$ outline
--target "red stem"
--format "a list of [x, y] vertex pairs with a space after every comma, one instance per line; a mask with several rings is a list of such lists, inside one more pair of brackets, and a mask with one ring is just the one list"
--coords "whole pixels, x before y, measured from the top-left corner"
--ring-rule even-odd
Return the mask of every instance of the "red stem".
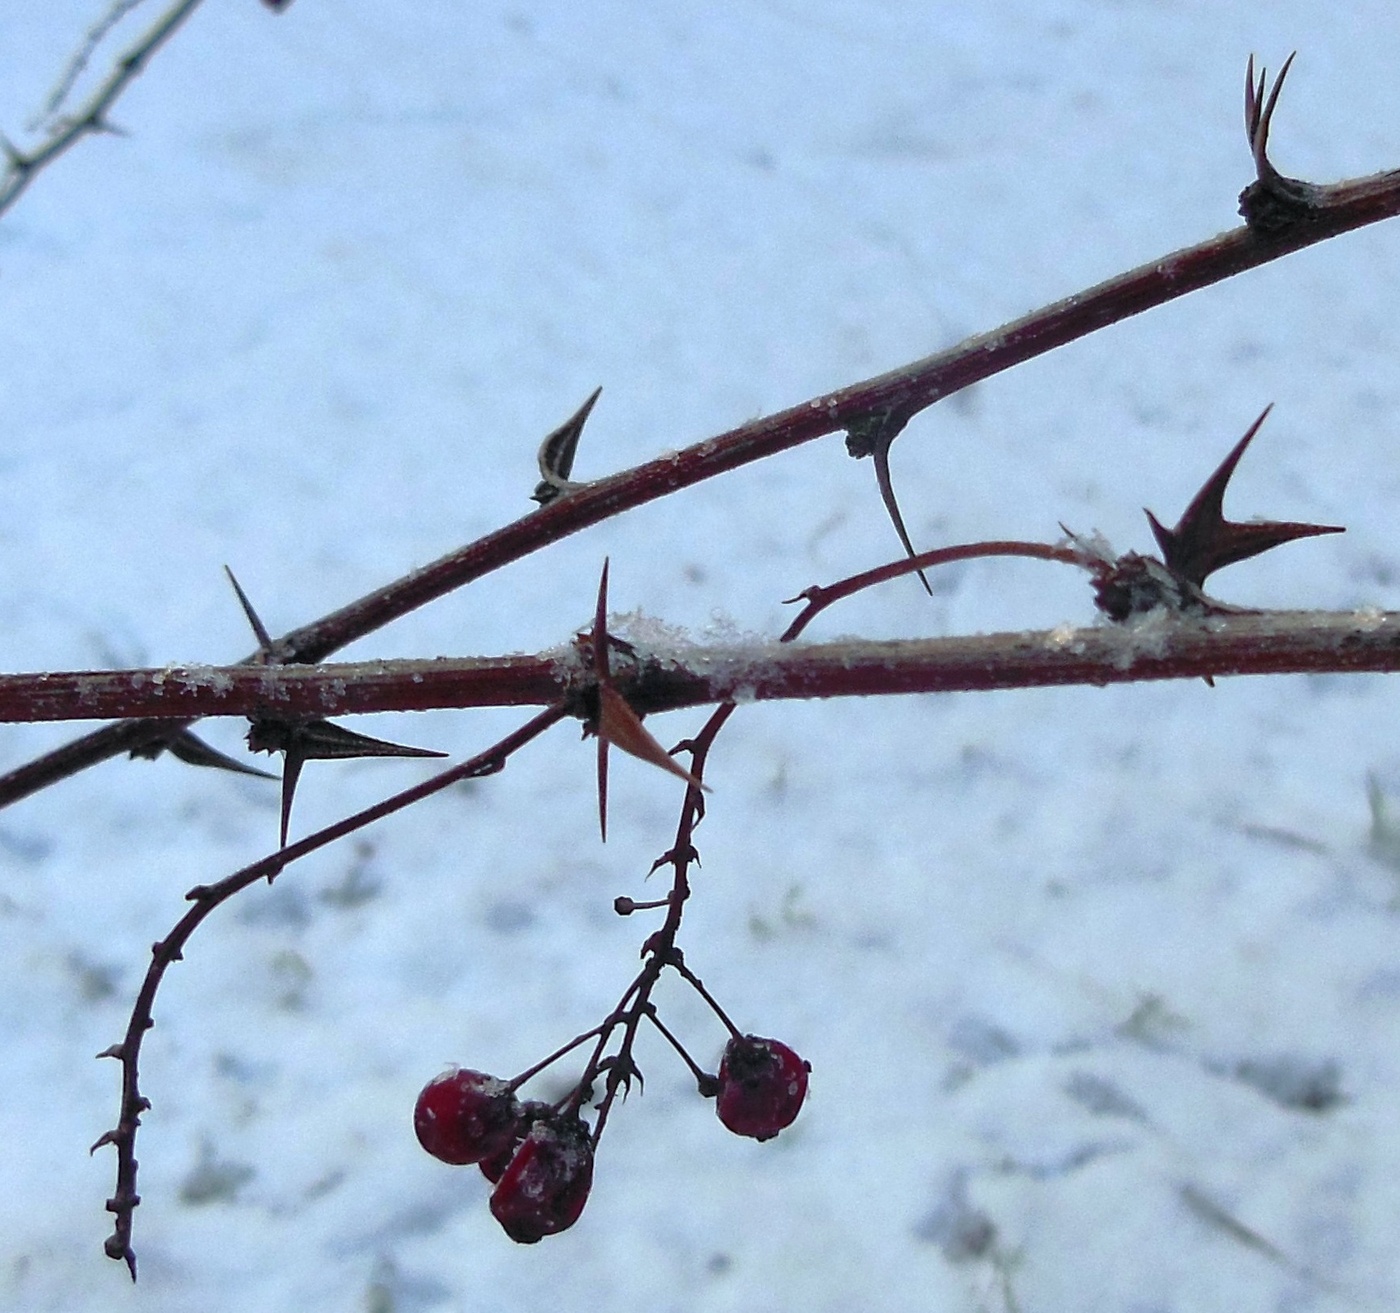
[[[906, 640], [648, 649], [636, 670], [612, 676], [632, 707], [642, 714], [715, 703], [1107, 684], [1252, 674], [1394, 672], [1400, 669], [1400, 612], [1248, 612], [1199, 618], [1154, 614], [1129, 625], [1065, 626], [1052, 630]], [[564, 704], [558, 715], [569, 714], [586, 677], [566, 659], [539, 656], [463, 661], [439, 660], [280, 668], [275, 671], [276, 700], [268, 699], [269, 670], [247, 667], [0, 676], [0, 720], [88, 719], [122, 706], [146, 716], [268, 716], [293, 717], [453, 707]]]

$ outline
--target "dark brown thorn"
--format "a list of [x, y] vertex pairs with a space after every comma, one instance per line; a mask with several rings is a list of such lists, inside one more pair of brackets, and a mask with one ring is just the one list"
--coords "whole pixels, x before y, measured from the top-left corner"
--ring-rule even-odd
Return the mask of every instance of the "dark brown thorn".
[[398, 744], [357, 733], [327, 720], [283, 720], [268, 718], [251, 721], [247, 736], [250, 750], [270, 753], [280, 751], [284, 753], [282, 784], [280, 840], [282, 848], [286, 846], [290, 813], [295, 790], [304, 763], [309, 760], [339, 760], [373, 757], [416, 758], [442, 758], [446, 753]]
[[[1272, 118], [1285, 80], [1297, 52], [1293, 51], [1287, 58], [1274, 83], [1259, 120], [1258, 141], [1259, 159], [1264, 167], [1272, 174], [1276, 172], [1267, 159], [1267, 147]], [[1261, 89], [1263, 82], [1263, 77], [1261, 73]]]
[[1317, 217], [1326, 190], [1301, 180], [1282, 176], [1267, 157], [1271, 124], [1285, 78], [1296, 55], [1290, 55], [1266, 96], [1267, 72], [1261, 71], [1256, 82], [1252, 55], [1247, 68], [1245, 106], [1246, 130], [1257, 178], [1241, 192], [1239, 211], [1252, 231], [1263, 237], [1275, 237]]
[[1266, 182], [1276, 179], [1280, 176], [1267, 158], [1267, 146], [1272, 117], [1288, 72], [1296, 56], [1296, 50], [1286, 60], [1266, 99], [1267, 69], [1261, 69], [1256, 82], [1254, 59], [1252, 53], [1247, 64], [1245, 99], [1245, 123], [1247, 136], [1259, 181]]
[[1199, 590], [1211, 573], [1295, 539], [1344, 531], [1343, 527], [1290, 522], [1262, 521], [1239, 523], [1226, 520], [1223, 513], [1223, 495], [1239, 461], [1272, 408], [1272, 404], [1263, 411], [1198, 492], [1174, 528], [1166, 529], [1149, 510], [1145, 512], [1168, 568]]
[[[888, 462], [890, 443], [884, 442], [872, 454], [879, 490], [886, 509], [907, 556], [912, 559], [916, 554], [906, 527], [894, 493]], [[934, 593], [924, 570], [920, 569], [916, 573], [927, 594], [931, 597]]]
[[606, 843], [607, 833], [607, 799], [609, 739], [602, 731], [602, 691], [610, 677], [606, 620], [607, 595], [610, 559], [605, 557], [596, 601], [592, 640], [594, 672], [598, 689], [597, 757], [596, 768], [598, 804], [601, 842]]
[[[188, 730], [182, 730], [155, 746], [159, 749], [168, 749], [171, 754], [180, 761], [194, 766], [220, 769], [264, 779], [276, 779], [276, 775], [254, 767], [218, 751]], [[131, 755], [137, 755], [137, 749]]]
[[359, 733], [325, 719], [291, 720], [265, 718], [252, 721], [247, 736], [250, 750], [271, 753], [277, 751], [298, 752], [304, 760], [339, 760], [374, 757], [419, 758], [440, 758], [448, 755], [443, 752], [399, 744]]
[[598, 807], [600, 830], [600, 842], [607, 843], [607, 811], [609, 752], [609, 741], [600, 731], [597, 736], [596, 765]]
[[1267, 70], [1261, 70], [1256, 83], [1254, 57], [1252, 52], [1247, 63], [1245, 93], [1245, 117], [1246, 137], [1256, 169], [1256, 173], [1261, 181], [1272, 171], [1268, 163], [1266, 154], [1267, 130], [1261, 135], [1261, 121], [1263, 117], [1263, 105], [1267, 79]]
[[605, 557], [595, 607], [593, 631], [593, 657], [594, 673], [600, 683], [610, 678], [609, 656], [609, 643], [606, 628], [606, 616], [607, 598], [610, 564], [610, 558]]
[[[648, 872], [648, 878], [664, 865], [687, 865], [691, 863], [700, 866], [700, 857], [697, 849], [692, 845], [688, 844], [681, 848], [674, 847], [655, 859]], [[670, 898], [660, 901], [664, 904]]]
[[[893, 489], [889, 465], [889, 448], [907, 424], [910, 415], [890, 410], [871, 415], [847, 427], [846, 445], [849, 454], [857, 459], [868, 454], [872, 457], [882, 502], [907, 556], [912, 558], [916, 555]], [[926, 592], [932, 597], [931, 585], [923, 571], [917, 570], [918, 576]]]
[[530, 496], [542, 506], [583, 485], [571, 482], [570, 478], [579, 441], [586, 422], [603, 389], [598, 386], [573, 415], [544, 439], [536, 456], [541, 479]]
[[[306, 759], [300, 751], [289, 747], [285, 753], [283, 766], [281, 794], [279, 839], [279, 847], [284, 849], [287, 845], [290, 818], [296, 787]], [[268, 873], [268, 884], [272, 883], [275, 877], [273, 872]]]
[[225, 571], [248, 621], [258, 641], [261, 657], [265, 662], [272, 660], [273, 650], [273, 641], [268, 631], [230, 568], [225, 564]]

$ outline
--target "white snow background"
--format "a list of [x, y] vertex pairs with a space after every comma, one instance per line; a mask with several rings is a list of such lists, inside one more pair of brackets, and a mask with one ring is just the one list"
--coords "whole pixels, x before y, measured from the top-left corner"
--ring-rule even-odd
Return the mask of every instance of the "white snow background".
[[[480, 1174], [427, 1158], [410, 1128], [417, 1089], [451, 1061], [512, 1075], [602, 1017], [632, 976], [651, 918], [613, 915], [671, 840], [681, 793], [662, 773], [615, 756], [609, 844], [597, 841], [591, 747], [564, 725], [489, 780], [448, 792], [243, 894], [211, 918], [165, 981], [144, 1058], [137, 1286], [103, 1254], [114, 1154], [86, 1148], [116, 1118], [118, 1067], [91, 1057], [119, 1037], [151, 947], [183, 911], [182, 893], [266, 853], [275, 841], [277, 786], [175, 764], [111, 762], [0, 813], [0, 1307], [17, 1310], [907, 1310], [1164, 1313], [1393, 1309], [1400, 1298], [1400, 844], [1383, 811], [1400, 792], [1400, 685], [1381, 677], [1289, 678], [743, 708], [718, 742], [684, 951], [742, 1027], [788, 1041], [813, 1063], [810, 1101], [795, 1126], [767, 1145], [727, 1135], [673, 1053], [644, 1034], [645, 1084], [610, 1121], [588, 1210], [568, 1234], [519, 1248], [493, 1224]], [[574, 473], [593, 478], [899, 364], [1233, 225], [1250, 166], [1241, 123], [1245, 59], [1298, 57], [1275, 118], [1273, 156], [1283, 172], [1323, 182], [1400, 165], [1400, 10], [1391, 2], [793, 0], [781, 3], [298, 0], [280, 17], [251, 0], [208, 0], [116, 108], [126, 135], [80, 142], [0, 222], [0, 669], [37, 670], [238, 659], [251, 640], [220, 567], [231, 565], [275, 633], [305, 622], [529, 510], [537, 442], [603, 383]], [[1346, 524], [1346, 535], [1291, 545], [1212, 579], [1215, 594], [1250, 606], [1400, 607], [1400, 228], [1385, 224], [1286, 259], [1027, 364], [919, 417], [893, 449], [894, 476], [917, 544], [1102, 531], [1119, 550], [1152, 548], [1142, 506], [1170, 522], [1266, 402], [1277, 406], [1230, 488], [1229, 513]], [[620, 633], [777, 634], [790, 616], [781, 599], [899, 555], [868, 464], [848, 459], [839, 433], [585, 532], [372, 635], [348, 656], [479, 655], [557, 645], [587, 623], [605, 554]], [[1053, 565], [990, 561], [942, 571], [932, 602], [908, 579], [845, 603], [810, 636], [966, 633], [1094, 619], [1083, 577]], [[19, 141], [99, 0], [0, 7], [0, 126]], [[359, 762], [308, 767], [292, 823], [301, 834], [431, 773], [430, 763]], [[372, 719], [358, 728], [468, 756], [524, 718], [494, 711]], [[724, 1035], [696, 998], [671, 981], [662, 1015], [710, 1063]], [[3, 726], [0, 765], [9, 769], [82, 727]], [[93, 64], [97, 72], [158, 10], [142, 5]], [[699, 727], [693, 712], [655, 721], [668, 744]], [[204, 727], [232, 752], [241, 729]]]

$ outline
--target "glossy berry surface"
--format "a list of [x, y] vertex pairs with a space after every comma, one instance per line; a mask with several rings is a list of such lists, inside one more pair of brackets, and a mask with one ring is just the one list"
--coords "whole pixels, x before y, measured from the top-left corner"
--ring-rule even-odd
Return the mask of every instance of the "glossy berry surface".
[[807, 1093], [810, 1065], [788, 1046], [776, 1040], [750, 1035], [732, 1038], [726, 1046], [719, 1070], [716, 1109], [721, 1122], [734, 1133], [763, 1141], [775, 1136], [796, 1118]]
[[528, 1245], [571, 1227], [581, 1214], [591, 1188], [594, 1155], [588, 1127], [577, 1118], [553, 1114], [534, 1121], [497, 1183], [490, 1199], [490, 1210], [511, 1240]]
[[419, 1142], [426, 1151], [446, 1163], [459, 1165], [479, 1162], [510, 1148], [521, 1113], [520, 1105], [505, 1081], [475, 1070], [456, 1067], [429, 1082], [420, 1093], [415, 1106], [414, 1125]]

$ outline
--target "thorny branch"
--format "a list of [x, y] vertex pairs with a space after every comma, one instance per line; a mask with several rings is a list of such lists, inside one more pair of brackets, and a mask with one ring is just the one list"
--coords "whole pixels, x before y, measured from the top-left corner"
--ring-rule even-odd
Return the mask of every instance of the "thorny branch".
[[[157, 942], [123, 1040], [100, 1055], [118, 1058], [123, 1070], [120, 1121], [94, 1144], [117, 1147], [117, 1187], [107, 1206], [118, 1219], [105, 1251], [136, 1272], [131, 1234], [137, 1195], [135, 1139], [142, 1115], [151, 1106], [139, 1088], [139, 1054], [161, 980], [192, 934], [213, 909], [264, 875], [270, 882], [297, 858], [457, 781], [501, 770], [510, 754], [572, 711], [598, 737], [598, 809], [606, 839], [607, 752], [610, 742], [683, 779], [687, 786], [673, 845], [651, 867], [672, 867], [672, 886], [666, 898], [643, 904], [619, 898], [613, 906], [620, 916], [665, 907], [664, 922], [642, 945], [643, 965], [607, 1018], [513, 1080], [512, 1089], [590, 1039], [593, 1043], [583, 1074], [554, 1111], [576, 1121], [604, 1082], [589, 1140], [595, 1151], [617, 1098], [643, 1079], [633, 1051], [642, 1021], [650, 1021], [690, 1067], [702, 1094], [714, 1096], [718, 1080], [703, 1071], [658, 1016], [651, 995], [666, 968], [674, 969], [699, 993], [737, 1040], [741, 1033], [685, 961], [676, 941], [690, 892], [689, 869], [700, 860], [693, 835], [705, 812], [703, 771], [714, 741], [740, 700], [768, 696], [775, 653], [798, 657], [799, 682], [786, 685], [793, 697], [833, 695], [822, 675], [846, 681], [877, 653], [868, 692], [910, 691], [898, 649], [906, 645], [847, 643], [818, 648], [792, 646], [803, 630], [827, 605], [905, 573], [977, 557], [1016, 556], [1081, 566], [1093, 573], [1097, 603], [1116, 623], [1108, 629], [997, 636], [995, 658], [972, 656], [977, 688], [1060, 681], [1048, 674], [1060, 657], [1103, 664], [1093, 645], [1102, 634], [1126, 635], [1110, 666], [1125, 678], [1140, 678], [1143, 664], [1175, 671], [1177, 626], [1218, 635], [1221, 626], [1263, 622], [1265, 639], [1278, 632], [1279, 614], [1242, 612], [1206, 597], [1199, 587], [1210, 572], [1297, 538], [1338, 529], [1284, 522], [1239, 525], [1225, 519], [1222, 502], [1233, 470], [1264, 419], [1260, 417], [1210, 477], [1170, 532], [1147, 512], [1167, 559], [1112, 557], [1094, 544], [981, 543], [935, 551], [800, 594], [806, 605], [771, 653], [747, 647], [722, 660], [711, 650], [662, 658], [616, 639], [607, 628], [608, 566], [603, 568], [592, 627], [568, 648], [573, 664], [557, 658], [546, 711], [479, 757], [288, 847], [285, 806], [280, 850], [212, 886], [199, 886], [186, 895], [194, 904], [165, 939]], [[700, 733], [668, 754], [643, 726], [639, 707], [662, 709], [647, 681], [657, 672], [661, 681], [689, 678], [706, 685], [702, 702], [720, 701]], [[201, 675], [197, 684], [225, 695], [239, 677], [267, 672], [235, 668]], [[253, 725], [325, 724], [292, 717], [280, 704], [273, 719], [260, 704]], [[300, 671], [333, 697], [327, 675], [353, 683], [343, 667]], [[1328, 635], [1333, 661], [1357, 632], [1357, 616], [1349, 616], [1340, 635]], [[1041, 650], [1052, 658], [1048, 668], [1020, 670], [1015, 656], [1026, 647], [1033, 668]], [[234, 581], [264, 650], [269, 644], [265, 629]], [[630, 675], [614, 672], [610, 656], [615, 646], [627, 653]], [[1400, 651], [1400, 616], [1387, 645], [1392, 662]], [[1232, 634], [1233, 649], [1250, 650], [1248, 635]], [[673, 760], [679, 751], [690, 752], [689, 772]], [[423, 678], [410, 675], [395, 683], [415, 687]], [[161, 689], [175, 672], [161, 673]]]
[[131, 1242], [134, 1209], [139, 1205], [135, 1143], [142, 1115], [152, 1107], [139, 1086], [139, 1059], [145, 1033], [153, 1027], [153, 1003], [167, 969], [181, 959], [187, 942], [209, 914], [240, 891], [264, 878], [271, 882], [291, 862], [460, 781], [490, 775], [503, 769], [509, 757], [564, 717], [561, 707], [544, 711], [483, 752], [425, 782], [287, 846], [212, 885], [195, 886], [185, 897], [193, 904], [165, 937], [152, 946], [152, 959], [136, 998], [124, 1038], [97, 1056], [117, 1059], [123, 1067], [119, 1123], [96, 1140], [91, 1151], [110, 1143], [117, 1151], [116, 1190], [105, 1206], [115, 1217], [114, 1230], [103, 1246], [108, 1257], [125, 1261], [134, 1281], [137, 1265]]
[[[1392, 673], [1400, 670], [1400, 611], [1273, 611], [1192, 615], [1148, 614], [1125, 626], [1063, 625], [1050, 630], [884, 641], [845, 641], [784, 648], [773, 645], [651, 647], [637, 668], [616, 680], [635, 712], [647, 714], [730, 700], [761, 701], [1123, 683], [1214, 676], [1295, 673]], [[576, 698], [586, 686], [576, 665], [556, 656], [510, 657], [494, 659], [371, 662], [279, 670], [275, 707], [287, 717], [460, 707], [546, 705]], [[55, 720], [92, 717], [107, 710], [138, 709], [145, 716], [263, 715], [271, 703], [258, 671], [231, 667], [0, 676], [0, 720]], [[912, 559], [926, 565], [938, 563], [932, 551]], [[501, 672], [516, 674], [507, 693]]]
[[[891, 501], [886, 460], [895, 429], [889, 417], [907, 421], [943, 398], [1094, 331], [1303, 248], [1400, 213], [1400, 169], [1329, 185], [1299, 184], [1278, 174], [1266, 160], [1267, 132], [1283, 77], [1266, 97], [1264, 77], [1256, 85], [1251, 60], [1245, 123], [1257, 177], [1240, 195], [1245, 225], [1144, 265], [919, 361], [824, 395], [596, 482], [569, 486], [537, 510], [278, 640], [272, 647], [279, 663], [311, 664], [434, 599], [578, 531], [699, 482], [837, 431], [853, 437], [853, 455], [876, 454], [887, 502]], [[0, 807], [120, 752], [148, 752], [187, 726], [188, 721], [145, 719], [105, 727], [0, 777]]]
[[[1249, 64], [1244, 120], [1256, 177], [1239, 197], [1244, 226], [1124, 274], [941, 352], [591, 484], [572, 481], [573, 458], [597, 391], [540, 448], [536, 511], [276, 641], [247, 607], [260, 649], [238, 666], [0, 677], [0, 719], [128, 717], [0, 779], [0, 806], [120, 751], [149, 756], [165, 748], [187, 760], [209, 760], [186, 726], [208, 715], [247, 715], [266, 742], [286, 750], [331, 714], [453, 706], [542, 705], [546, 710], [473, 759], [297, 842], [284, 843], [290, 793], [284, 781], [283, 847], [221, 881], [189, 890], [190, 907], [153, 951], [123, 1039], [104, 1052], [123, 1067], [119, 1120], [93, 1147], [115, 1146], [118, 1182], [107, 1207], [116, 1221], [105, 1252], [136, 1270], [131, 1235], [137, 1192], [136, 1134], [149, 1103], [139, 1087], [139, 1054], [163, 976], [210, 912], [261, 878], [271, 881], [296, 859], [463, 779], [498, 772], [513, 753], [570, 714], [599, 734], [599, 793], [603, 803], [607, 744], [625, 747], [685, 778], [686, 791], [674, 843], [652, 868], [671, 866], [671, 890], [652, 904], [618, 899], [619, 914], [664, 907], [664, 924], [642, 944], [643, 965], [609, 1017], [556, 1052], [546, 1064], [592, 1040], [591, 1055], [567, 1110], [576, 1114], [604, 1080], [591, 1139], [597, 1143], [618, 1095], [640, 1076], [632, 1050], [641, 1022], [650, 1021], [687, 1061], [705, 1093], [714, 1085], [657, 1016], [650, 994], [668, 966], [698, 990], [737, 1038], [739, 1033], [686, 963], [676, 942], [698, 855], [692, 838], [705, 813], [703, 770], [715, 738], [741, 701], [1119, 682], [1229, 674], [1400, 669], [1400, 613], [1248, 612], [1212, 601], [1200, 589], [1210, 571], [1293, 538], [1335, 531], [1331, 526], [1231, 523], [1222, 514], [1224, 487], [1257, 422], [1170, 531], [1151, 521], [1164, 557], [1112, 556], [1090, 544], [976, 543], [916, 553], [894, 496], [888, 461], [890, 446], [916, 415], [947, 396], [1088, 333], [1311, 244], [1400, 212], [1400, 170], [1325, 186], [1283, 177], [1268, 159], [1269, 129], [1291, 58], [1272, 85]], [[587, 527], [685, 487], [840, 430], [853, 457], [872, 456], [880, 494], [908, 559], [800, 594], [805, 607], [776, 645], [633, 650], [614, 670], [602, 588], [590, 637], [534, 657], [318, 665], [340, 648], [439, 596]], [[956, 560], [1012, 555], [1081, 566], [1093, 575], [1096, 604], [1112, 624], [976, 637], [796, 645], [794, 641], [825, 607], [869, 586]], [[39, 171], [87, 134], [113, 130], [107, 116], [118, 97], [200, 1], [183, 0], [169, 9], [72, 115], [53, 119], [43, 144], [28, 154], [4, 142], [8, 166], [0, 180], [0, 215], [14, 203]], [[673, 751], [690, 753], [689, 772], [671, 760], [640, 723], [651, 712], [718, 702], [702, 732]], [[120, 0], [75, 59], [50, 106], [51, 118], [99, 41], [140, 0]]]

